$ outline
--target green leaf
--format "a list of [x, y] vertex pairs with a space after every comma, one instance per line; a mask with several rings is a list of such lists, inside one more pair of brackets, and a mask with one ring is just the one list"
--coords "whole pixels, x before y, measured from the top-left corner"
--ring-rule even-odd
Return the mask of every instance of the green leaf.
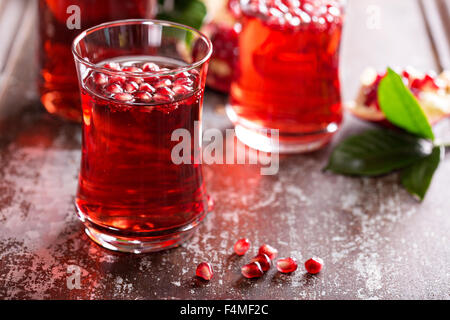
[[378, 129], [374, 129], [348, 138], [338, 145], [333, 152], [325, 169], [340, 174], [366, 176], [376, 176], [386, 174], [398, 169], [404, 168], [429, 155], [432, 150], [432, 146], [430, 142], [402, 132], [395, 132], [390, 130]]
[[174, 6], [169, 10], [165, 10], [167, 9], [164, 3], [165, 1], [160, 1], [160, 10], [157, 16], [158, 19], [171, 21], [187, 25], [196, 29], [200, 29], [202, 25], [207, 12], [207, 9], [204, 3], [199, 0], [174, 0]]
[[441, 160], [444, 150], [442, 147], [434, 147], [432, 153], [428, 156], [424, 158], [419, 160], [409, 167], [402, 172], [401, 182], [408, 192], [417, 197], [421, 200], [423, 200], [427, 191], [429, 187], [433, 176]]
[[388, 120], [395, 125], [413, 134], [423, 138], [434, 140], [434, 135], [428, 120], [418, 102], [409, 89], [404, 84], [401, 77], [394, 71], [389, 68], [387, 74], [380, 83], [378, 92], [378, 96], [380, 107]]

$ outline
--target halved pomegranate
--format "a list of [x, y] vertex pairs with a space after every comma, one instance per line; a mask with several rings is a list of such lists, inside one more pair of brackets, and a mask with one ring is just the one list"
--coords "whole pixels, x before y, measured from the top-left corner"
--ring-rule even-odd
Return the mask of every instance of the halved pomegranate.
[[[413, 68], [409, 67], [404, 70], [399, 72], [407, 86], [416, 97], [430, 123], [435, 124], [444, 118], [450, 116], [450, 72], [446, 71], [438, 76], [431, 74], [425, 74], [418, 71]], [[346, 109], [360, 119], [384, 125], [391, 125], [380, 108], [378, 100], [378, 85], [385, 75], [385, 73], [378, 73], [374, 68], [367, 68], [363, 73], [360, 80], [361, 86], [356, 100], [346, 104]]]

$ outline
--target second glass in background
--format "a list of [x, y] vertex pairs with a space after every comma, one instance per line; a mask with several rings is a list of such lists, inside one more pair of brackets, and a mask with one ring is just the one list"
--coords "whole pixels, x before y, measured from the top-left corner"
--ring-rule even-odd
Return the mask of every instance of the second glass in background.
[[39, 56], [40, 70], [39, 87], [42, 103], [48, 112], [70, 120], [81, 121], [81, 107], [78, 89], [78, 81], [71, 51], [71, 45], [73, 40], [81, 31], [104, 22], [122, 19], [139, 18], [155, 18], [157, 7], [156, 0], [39, 0]]
[[279, 149], [281, 153], [307, 152], [318, 149], [328, 143], [340, 126], [343, 117], [341, 99], [339, 73], [339, 53], [343, 23], [345, 0], [258, 0], [234, 0], [234, 7], [240, 10], [242, 29], [239, 39], [239, 61], [234, 82], [232, 82], [230, 104], [227, 108], [227, 113], [236, 126], [236, 133], [239, 139], [249, 146], [266, 152], [277, 151], [273, 141], [266, 134], [267, 129], [279, 129]]

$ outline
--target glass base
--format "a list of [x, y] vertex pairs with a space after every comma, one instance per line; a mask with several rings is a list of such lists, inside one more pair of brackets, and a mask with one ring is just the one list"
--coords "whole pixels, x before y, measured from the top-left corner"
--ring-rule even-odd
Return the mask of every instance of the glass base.
[[162, 234], [158, 232], [153, 233], [149, 232], [144, 235], [132, 236], [119, 235], [120, 232], [99, 226], [88, 220], [86, 216], [77, 208], [78, 216], [85, 226], [85, 232], [94, 242], [107, 249], [114, 251], [139, 254], [143, 253], [154, 252], [170, 249], [179, 246], [190, 238], [191, 238], [195, 230], [206, 215], [205, 213], [189, 224], [175, 229], [166, 231]]
[[275, 152], [285, 154], [305, 153], [315, 151], [327, 145], [339, 128], [339, 124], [335, 123], [329, 124], [327, 128], [321, 132], [305, 133], [296, 134], [292, 133], [286, 134], [280, 131], [278, 139], [272, 138], [266, 133], [273, 129], [265, 128], [259, 128], [246, 119], [239, 118], [230, 105], [226, 106], [226, 112], [231, 121], [235, 124], [235, 130], [237, 138], [246, 145], [257, 150], [270, 153]]

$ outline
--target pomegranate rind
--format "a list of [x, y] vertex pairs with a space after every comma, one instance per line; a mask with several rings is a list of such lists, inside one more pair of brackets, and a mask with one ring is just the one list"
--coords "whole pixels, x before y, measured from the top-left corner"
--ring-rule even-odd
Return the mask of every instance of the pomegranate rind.
[[[416, 93], [416, 97], [426, 116], [431, 125], [434, 125], [445, 118], [450, 117], [450, 71], [445, 71], [437, 77], [433, 77], [434, 81], [438, 84], [438, 89], [434, 86], [426, 86]], [[393, 126], [386, 118], [383, 112], [375, 105], [366, 105], [365, 102], [367, 98], [366, 94], [374, 84], [379, 74], [372, 68], [368, 68], [363, 73], [360, 80], [361, 86], [356, 99], [345, 104], [345, 109], [358, 118], [362, 120], [386, 126]], [[412, 68], [407, 68], [404, 72], [408, 74], [412, 83], [416, 80], [424, 77], [424, 75]]]

